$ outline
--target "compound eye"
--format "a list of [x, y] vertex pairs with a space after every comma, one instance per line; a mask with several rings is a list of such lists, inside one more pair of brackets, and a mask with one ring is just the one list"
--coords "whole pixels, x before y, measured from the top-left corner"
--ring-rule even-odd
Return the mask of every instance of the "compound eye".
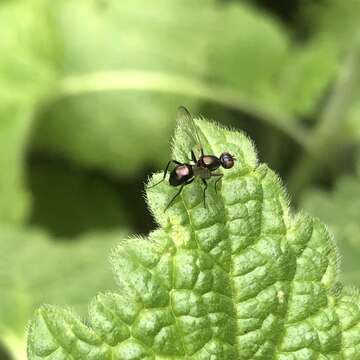
[[229, 169], [233, 167], [235, 159], [234, 158], [231, 154], [227, 153], [223, 153], [222, 155], [221, 153], [220, 160], [221, 164], [225, 169]]

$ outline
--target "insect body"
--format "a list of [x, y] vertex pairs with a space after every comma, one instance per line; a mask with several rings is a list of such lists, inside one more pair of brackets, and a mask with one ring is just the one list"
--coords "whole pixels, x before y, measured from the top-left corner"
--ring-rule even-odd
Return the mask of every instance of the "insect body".
[[212, 177], [217, 177], [215, 184], [215, 190], [217, 193], [217, 184], [222, 178], [223, 174], [213, 172], [222, 167], [225, 169], [233, 168], [236, 158], [228, 152], [224, 152], [218, 157], [214, 155], [206, 155], [203, 150], [197, 130], [192, 117], [187, 109], [182, 106], [178, 108], [177, 120], [187, 121], [187, 125], [192, 132], [188, 135], [192, 137], [199, 148], [200, 152], [200, 157], [197, 159], [193, 150], [191, 150], [191, 159], [192, 163], [182, 163], [176, 160], [170, 160], [166, 166], [162, 180], [148, 188], [154, 187], [165, 180], [171, 164], [176, 165], [170, 173], [169, 182], [170, 185], [176, 187], [180, 186], [179, 191], [174, 196], [165, 208], [165, 212], [180, 194], [186, 184], [187, 185], [191, 183], [197, 178], [201, 179], [204, 185], [204, 207], [206, 207], [206, 197], [207, 181]]

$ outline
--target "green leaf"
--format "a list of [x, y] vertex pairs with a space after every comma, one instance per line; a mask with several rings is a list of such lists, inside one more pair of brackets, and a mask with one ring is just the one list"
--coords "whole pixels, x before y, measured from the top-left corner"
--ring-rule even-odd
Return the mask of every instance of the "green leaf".
[[[312, 23], [311, 30], [314, 45], [319, 44], [327, 47], [329, 52], [328, 57], [323, 57], [322, 63], [324, 67], [320, 69], [316, 76], [318, 76], [326, 69], [329, 64], [329, 56], [332, 60], [333, 64], [333, 76], [331, 76], [331, 66], [329, 69], [329, 80], [341, 77], [341, 67], [348, 71], [353, 71], [345, 68], [350, 64], [345, 59], [353, 54], [355, 58], [356, 67], [359, 62], [360, 32], [357, 25], [360, 20], [360, 2], [355, 0], [346, 1], [336, 0], [328, 0], [326, 6], [310, 2], [306, 5], [308, 22]], [[338, 117], [339, 129], [335, 133], [345, 132], [348, 142], [360, 140], [359, 113], [360, 78], [355, 70], [352, 76], [353, 86], [350, 92], [347, 96], [349, 105]]]
[[329, 45], [336, 49], [337, 53], [339, 54], [348, 52], [349, 43], [357, 36], [356, 31], [360, 16], [360, 3], [356, 0], [350, 0], [345, 2], [341, 0], [327, 0], [326, 5], [314, 2], [307, 2], [303, 8], [306, 16], [304, 22], [311, 25], [310, 29], [313, 36], [318, 38], [327, 39]]
[[[175, 115], [174, 110], [179, 102], [194, 104], [187, 96], [174, 96], [171, 92], [174, 87], [179, 88], [175, 80], [168, 90], [166, 84], [163, 90], [154, 89], [154, 85], [162, 82], [162, 76], [169, 74], [180, 77], [180, 82], [184, 77], [191, 76], [200, 77], [206, 69], [206, 46], [202, 43], [207, 30], [207, 15], [213, 11], [208, 5], [213, 1], [206, 1], [201, 4], [187, 2], [162, 0], [155, 2], [109, 1], [102, 7], [100, 3], [83, 0], [75, 2], [62, 2], [56, 24], [62, 36], [66, 56], [62, 65], [64, 72], [64, 98], [48, 110], [39, 121], [38, 126], [34, 134], [34, 141], [38, 149], [56, 152], [86, 166], [99, 168], [120, 176], [131, 176], [141, 168], [156, 161], [158, 165], [163, 164], [169, 156], [164, 150], [173, 127]], [[95, 90], [86, 86], [86, 80], [95, 75]], [[74, 89], [85, 82], [85, 88], [79, 93], [73, 93]], [[129, 149], [131, 153], [131, 161], [129, 161]]]
[[209, 50], [211, 70], [211, 77], [244, 95], [250, 102], [263, 104], [278, 109], [279, 99], [273, 88], [274, 80], [281, 70], [288, 56], [288, 39], [284, 29], [272, 18], [268, 14], [262, 13], [257, 9], [252, 7], [233, 3], [219, 9], [217, 21], [221, 22], [221, 26], [216, 26]]
[[[276, 20], [254, 8], [242, 4], [220, 5], [212, 0], [199, 2], [179, 1], [107, 1], [106, 4], [82, 0], [75, 2], [61, 2], [56, 23], [64, 43], [63, 78], [60, 84], [62, 91], [57, 102], [48, 107], [39, 119], [33, 140], [36, 147], [45, 152], [50, 150], [84, 166], [101, 169], [121, 177], [132, 176], [142, 168], [154, 163], [163, 166], [169, 156], [164, 150], [174, 124], [174, 108], [179, 104], [186, 104], [196, 109], [201, 105], [200, 100], [213, 102], [248, 113], [283, 130], [302, 144], [306, 141], [290, 118], [295, 114], [313, 111], [324, 89], [328, 84], [328, 68], [332, 63], [330, 56], [326, 67], [320, 60], [329, 52], [311, 49], [300, 58], [294, 51], [286, 31]], [[132, 159], [128, 161], [128, 150], [131, 149]], [[296, 47], [299, 54], [304, 49]]]
[[[359, 123], [360, 115], [360, 101], [356, 101], [352, 106], [349, 112], [347, 128], [347, 134], [350, 139], [354, 142], [358, 144], [360, 140], [360, 127]], [[356, 96], [358, 92], [360, 95], [360, 86], [357, 92], [356, 90]]]
[[28, 212], [28, 195], [24, 187], [23, 178], [24, 148], [31, 121], [29, 114], [31, 107], [17, 110], [15, 104], [12, 106], [0, 106], [0, 166], [3, 170], [0, 176], [0, 222], [7, 223], [17, 223], [23, 221]]
[[335, 51], [329, 42], [316, 39], [310, 39], [307, 43], [295, 46], [294, 45], [289, 54], [289, 58], [284, 67], [278, 76], [278, 91], [281, 92], [281, 102], [283, 107], [289, 112], [298, 116], [311, 115], [318, 109], [328, 88], [336, 76], [338, 69], [338, 62]]
[[50, 9], [46, 6], [44, 1], [8, 1], [0, 3], [0, 30], [1, 34], [0, 49], [0, 165], [2, 171], [0, 175], [0, 222], [7, 223], [14, 223], [21, 222], [27, 216], [29, 204], [28, 194], [24, 188], [24, 154], [37, 105], [41, 99], [51, 94], [51, 86], [56, 76], [53, 66], [56, 46], [56, 37], [50, 24]]
[[360, 201], [359, 197], [360, 191], [360, 179], [353, 177], [346, 177], [340, 179], [332, 192], [327, 192], [323, 190], [315, 189], [307, 191], [302, 200], [302, 206], [314, 215], [324, 220], [329, 226], [338, 241], [341, 257], [342, 278], [345, 283], [360, 285], [360, 269], [359, 265], [360, 249], [360, 226], [359, 222], [360, 206]]
[[[338, 255], [331, 236], [321, 222], [303, 214], [293, 216], [289, 210], [287, 197], [277, 175], [265, 165], [258, 164], [253, 144], [243, 134], [221, 128], [212, 123], [198, 119], [197, 124], [206, 152], [216, 154], [227, 150], [238, 158], [234, 168], [224, 171], [221, 189], [217, 195], [211, 180], [206, 194], [207, 208], [203, 207], [203, 186], [199, 180], [187, 186], [171, 207], [164, 213], [164, 208], [178, 190], [165, 182], [147, 191], [149, 205], [160, 228], [152, 232], [147, 239], [130, 239], [120, 244], [112, 256], [112, 264], [119, 287], [119, 291], [100, 294], [90, 304], [88, 321], [84, 323], [72, 310], [48, 305], [41, 307], [36, 313], [29, 327], [28, 346], [29, 359], [262, 359], [360, 359], [360, 340], [358, 334], [360, 313], [359, 296], [342, 290], [338, 282]], [[176, 129], [173, 157], [181, 161], [190, 155], [188, 129], [184, 126]], [[161, 179], [162, 174], [156, 174], [151, 183]]]
[[106, 258], [112, 248], [127, 232], [93, 232], [78, 238], [73, 243], [63, 242], [59, 238], [56, 242], [40, 231], [18, 230], [3, 227], [0, 232], [0, 342], [4, 344], [16, 359], [23, 359], [20, 355], [26, 351], [25, 332], [28, 319], [36, 308], [44, 303], [69, 304], [85, 315], [88, 298], [105, 289], [114, 288], [114, 281], [109, 273]]

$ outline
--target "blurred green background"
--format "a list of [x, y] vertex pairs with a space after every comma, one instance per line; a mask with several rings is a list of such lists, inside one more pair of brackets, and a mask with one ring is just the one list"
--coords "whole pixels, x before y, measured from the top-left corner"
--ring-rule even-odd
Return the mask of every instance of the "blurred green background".
[[233, 0], [118, 0], [2, 0], [0, 7], [0, 359], [25, 359], [26, 325], [34, 309], [41, 303], [69, 304], [85, 316], [88, 300], [98, 292], [115, 287], [107, 259], [111, 248], [122, 239], [132, 234], [144, 235], [156, 227], [144, 201], [144, 183], [152, 172], [162, 170], [170, 156], [170, 140], [174, 129], [176, 108], [183, 103], [193, 112], [248, 133], [256, 142], [260, 159], [278, 172], [286, 185], [294, 208], [306, 210], [326, 222], [337, 239], [341, 254], [342, 281], [347, 284], [360, 285], [360, 0], [237, 1]]

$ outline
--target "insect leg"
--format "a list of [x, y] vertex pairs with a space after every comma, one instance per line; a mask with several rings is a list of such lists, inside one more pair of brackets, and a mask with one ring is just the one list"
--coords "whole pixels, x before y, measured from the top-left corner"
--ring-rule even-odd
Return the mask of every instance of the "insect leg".
[[191, 156], [192, 160], [196, 165], [197, 161], [195, 154], [193, 150], [191, 150]]
[[206, 208], [206, 195], [207, 185], [208, 187], [206, 180], [204, 179], [202, 179], [202, 183], [203, 182], [205, 186], [203, 195], [204, 197], [204, 208]]
[[163, 178], [158, 182], [152, 185], [147, 187], [147, 189], [149, 189], [156, 186], [165, 180], [170, 164], [173, 163], [177, 165], [181, 165], [181, 163], [175, 160], [170, 160], [167, 164], [167, 165], [164, 171]]
[[165, 213], [167, 209], [171, 206], [174, 201], [181, 193], [185, 185], [187, 185], [193, 182], [195, 178], [193, 178], [189, 180], [183, 184], [181, 186], [179, 190], [170, 201], [164, 210]]
[[218, 182], [222, 179], [223, 175], [224, 174], [220, 174], [212, 173], [211, 176], [214, 177], [218, 177], [218, 178], [215, 182], [215, 192], [217, 195], [217, 186]]

